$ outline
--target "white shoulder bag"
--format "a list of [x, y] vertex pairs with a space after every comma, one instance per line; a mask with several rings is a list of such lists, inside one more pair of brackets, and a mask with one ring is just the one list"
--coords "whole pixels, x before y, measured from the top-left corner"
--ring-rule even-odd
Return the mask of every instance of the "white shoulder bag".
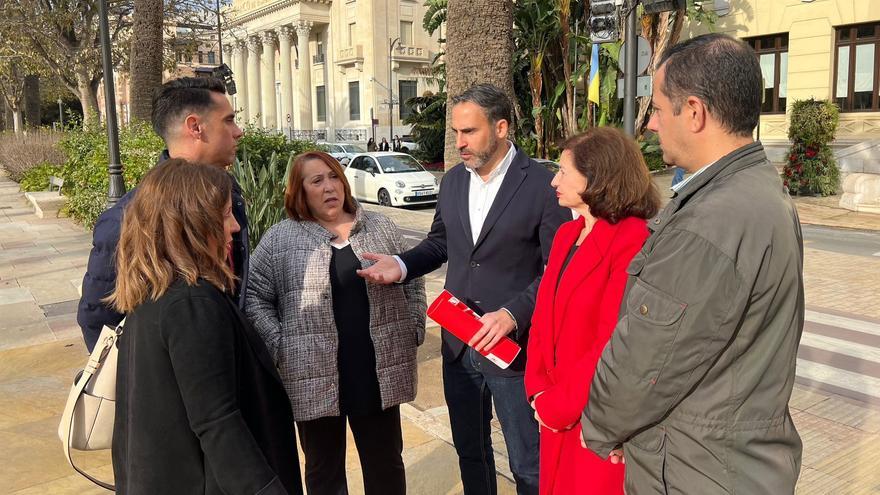
[[70, 448], [86, 451], [111, 449], [115, 414], [116, 379], [118, 352], [117, 342], [122, 334], [125, 319], [115, 328], [105, 326], [85, 367], [76, 379], [70, 391], [64, 410], [58, 432], [67, 461], [79, 473], [94, 483], [108, 490], [115, 490], [114, 485], [100, 481], [81, 470], [74, 463], [70, 454]]

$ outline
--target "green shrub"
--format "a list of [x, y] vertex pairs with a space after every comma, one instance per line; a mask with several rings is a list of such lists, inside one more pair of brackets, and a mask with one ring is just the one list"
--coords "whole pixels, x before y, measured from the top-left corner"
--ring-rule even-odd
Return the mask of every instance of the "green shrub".
[[657, 171], [666, 169], [667, 165], [662, 158], [662, 152], [659, 143], [659, 139], [656, 134], [651, 134], [638, 141], [639, 146], [649, 171]]
[[58, 145], [63, 133], [44, 130], [29, 130], [18, 135], [11, 132], [0, 133], [0, 166], [8, 172], [11, 179], [20, 183], [26, 170], [48, 163], [58, 165], [64, 164], [65, 156]]
[[248, 220], [248, 233], [251, 252], [255, 249], [262, 237], [269, 228], [285, 218], [284, 203], [284, 195], [289, 167], [288, 161], [283, 162], [276, 153], [271, 154], [265, 166], [261, 166], [246, 153], [243, 160], [236, 160], [232, 170], [233, 174], [240, 185], [245, 203], [246, 213]]
[[[68, 131], [60, 144], [67, 157], [61, 173], [65, 181], [63, 192], [69, 198], [66, 208], [68, 214], [88, 228], [92, 227], [100, 214], [105, 209], [109, 185], [107, 136], [104, 127], [93, 126], [86, 129]], [[162, 140], [155, 134], [147, 123], [139, 122], [120, 129], [119, 136], [121, 161], [123, 165], [123, 176], [126, 190], [132, 189], [155, 163], [164, 147]]]
[[782, 178], [785, 186], [791, 194], [816, 195], [826, 196], [836, 194], [839, 188], [840, 173], [829, 145], [833, 140], [839, 123], [839, 111], [836, 105], [827, 101], [809, 99], [795, 101], [792, 105], [789, 129], [789, 138], [792, 142], [787, 162], [783, 169]]
[[287, 164], [289, 158], [309, 150], [326, 150], [314, 142], [305, 140], [290, 140], [283, 134], [277, 131], [263, 129], [249, 124], [244, 128], [244, 133], [238, 144], [237, 158], [241, 161], [245, 161], [245, 154], [249, 157], [246, 161], [249, 165], [262, 168], [267, 166], [273, 153], [277, 154], [281, 163]]
[[48, 187], [49, 178], [53, 176], [57, 177], [61, 177], [61, 166], [49, 163], [43, 163], [25, 171], [22, 176], [19, 184], [22, 191], [28, 192], [45, 191]]
[[284, 135], [248, 126], [239, 144], [239, 157], [233, 165], [232, 172], [242, 189], [242, 195], [245, 200], [251, 250], [255, 249], [265, 232], [271, 227], [285, 218], [284, 203], [284, 196], [290, 163], [295, 156], [306, 151], [325, 149], [311, 141], [298, 140], [288, 141]]

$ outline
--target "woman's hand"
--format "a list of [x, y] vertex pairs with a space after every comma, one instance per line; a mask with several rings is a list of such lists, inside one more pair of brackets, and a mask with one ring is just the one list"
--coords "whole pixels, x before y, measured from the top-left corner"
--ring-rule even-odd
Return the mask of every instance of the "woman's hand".
[[534, 411], [534, 416], [539, 425], [555, 433], [569, 430], [575, 426], [577, 422], [568, 425], [560, 430], [555, 429], [545, 424], [540, 417], [536, 407], [536, 401], [538, 397], [544, 393], [544, 390], [535, 394], [532, 398], [530, 404]]

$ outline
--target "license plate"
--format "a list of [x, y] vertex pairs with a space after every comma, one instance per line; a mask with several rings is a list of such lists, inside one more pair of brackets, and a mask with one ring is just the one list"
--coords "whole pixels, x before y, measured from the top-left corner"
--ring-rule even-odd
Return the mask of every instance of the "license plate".
[[415, 195], [418, 196], [427, 196], [433, 194], [433, 191], [415, 191]]

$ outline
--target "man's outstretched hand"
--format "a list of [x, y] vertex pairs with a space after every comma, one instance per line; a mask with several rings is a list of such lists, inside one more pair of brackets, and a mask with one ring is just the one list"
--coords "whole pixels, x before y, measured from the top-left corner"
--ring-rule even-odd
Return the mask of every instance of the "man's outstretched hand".
[[363, 253], [363, 258], [375, 262], [373, 265], [365, 269], [357, 270], [357, 274], [369, 282], [379, 284], [391, 284], [400, 281], [402, 274], [400, 266], [396, 259], [392, 256], [383, 254], [369, 253]]

